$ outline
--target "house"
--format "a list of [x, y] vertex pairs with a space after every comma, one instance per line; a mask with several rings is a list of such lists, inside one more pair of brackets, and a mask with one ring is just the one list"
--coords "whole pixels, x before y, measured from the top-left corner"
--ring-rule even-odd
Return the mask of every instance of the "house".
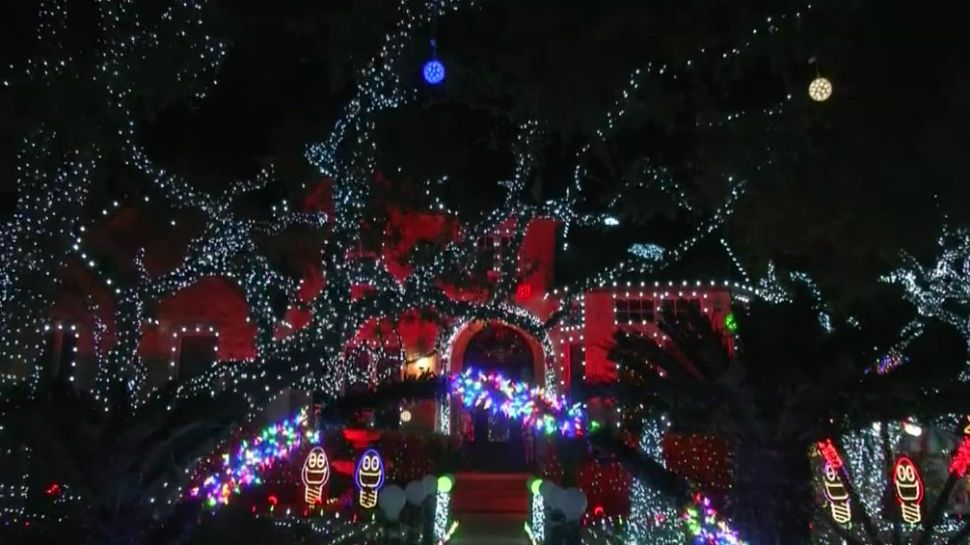
[[[657, 318], [661, 312], [686, 313], [692, 307], [706, 314], [720, 327], [730, 312], [732, 299], [751, 290], [735, 283], [694, 278], [664, 279], [622, 277], [587, 289], [571, 301], [561, 322], [541, 339], [510, 323], [483, 320], [475, 316], [425, 316], [415, 312], [366, 324], [347, 344], [348, 355], [376, 377], [382, 374], [398, 377], [456, 373], [470, 367], [494, 371], [567, 395], [584, 382], [607, 382], [616, 379], [616, 369], [606, 356], [616, 329], [623, 328], [658, 337]], [[135, 252], [144, 247], [146, 269], [156, 274], [176, 266], [192, 234], [191, 220], [163, 225], [142, 211], [121, 207], [106, 214], [106, 220], [89, 231], [89, 247], [100, 249], [100, 257], [87, 263], [72, 258], [65, 271], [64, 290], [50, 312], [48, 370], [86, 388], [93, 384], [96, 372], [95, 355], [113, 342], [113, 301], [111, 291], [92, 270], [107, 266], [122, 275]], [[215, 365], [227, 365], [256, 358], [256, 330], [241, 292], [223, 278], [208, 277], [154, 304], [149, 322], [143, 324], [138, 354], [147, 371], [149, 387], [158, 387], [170, 381], [191, 379]], [[511, 255], [518, 233], [511, 219], [477, 241], [477, 258], [468, 268], [475, 281], [454, 281], [446, 288], [450, 297], [467, 300], [483, 297], [483, 287], [496, 280], [501, 264], [513, 259], [517, 269], [509, 304], [542, 322], [559, 309], [565, 294], [555, 289], [557, 252], [563, 233], [555, 220], [540, 217], [527, 223], [516, 255]], [[379, 259], [397, 281], [408, 277], [416, 248], [440, 246], [462, 235], [459, 220], [444, 213], [405, 210], [390, 206], [386, 212], [379, 242], [360, 245], [347, 259]], [[401, 408], [398, 425], [406, 429], [466, 434], [475, 444], [501, 443], [500, 448], [518, 450], [522, 445], [506, 424], [464, 412], [460, 406], [428, 402]], [[280, 312], [274, 335], [282, 338], [303, 327], [310, 319], [308, 304], [321, 292], [325, 278], [307, 255], [298, 266], [302, 277], [298, 291]], [[312, 188], [303, 203], [304, 211], [329, 209], [329, 192], [325, 183]], [[270, 413], [285, 412], [307, 401], [305, 396], [295, 393], [280, 399]], [[610, 423], [612, 416], [603, 408], [592, 407], [600, 421]], [[372, 287], [364, 283], [353, 287], [351, 297], [358, 297]]]

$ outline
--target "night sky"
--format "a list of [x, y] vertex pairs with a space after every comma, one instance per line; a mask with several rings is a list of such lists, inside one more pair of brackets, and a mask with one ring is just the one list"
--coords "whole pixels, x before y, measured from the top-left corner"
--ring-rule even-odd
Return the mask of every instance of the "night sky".
[[[967, 146], [970, 142], [970, 48], [954, 2], [850, 1], [818, 2], [797, 27], [783, 26], [782, 31], [730, 62], [702, 62], [675, 85], [647, 83], [634, 102], [628, 122], [592, 158], [586, 206], [598, 210], [639, 156], [670, 169], [703, 211], [723, 198], [725, 174], [748, 177], [750, 194], [727, 229], [749, 264], [759, 268], [768, 258], [812, 271], [836, 291], [852, 292], [893, 263], [898, 249], [931, 250], [944, 212], [958, 222], [968, 219]], [[575, 150], [599, 123], [633, 68], [651, 60], [680, 66], [703, 45], [716, 52], [740, 43], [766, 16], [803, 10], [805, 3], [784, 1], [597, 2], [489, 1], [421, 32], [409, 55], [415, 70], [409, 76], [421, 89], [418, 103], [381, 120], [382, 167], [387, 173], [402, 168], [401, 180], [450, 173], [449, 197], [459, 204], [483, 204], [499, 195], [494, 183], [510, 172], [509, 142], [517, 122], [537, 118], [546, 132], [535, 196], [540, 200], [559, 193], [568, 181]], [[351, 87], [356, 67], [370, 57], [395, 16], [388, 0], [221, 0], [214, 33], [232, 43], [217, 86], [203, 101], [183, 97], [143, 112], [141, 138], [161, 163], [185, 173], [200, 187], [211, 188], [251, 174], [267, 162], [275, 163], [286, 188], [315, 177], [300, 156], [306, 144], [325, 136]], [[46, 103], [0, 88], [0, 186], [9, 210], [14, 184], [14, 155], [26, 129], [66, 108], [72, 119], [84, 119], [84, 96], [65, 90], [61, 99]], [[623, 210], [625, 229], [603, 236], [624, 242], [672, 239], [655, 221], [670, 216], [670, 205], [655, 195], [630, 195]], [[37, 52], [32, 37], [33, 2], [13, 2], [0, 20], [0, 62], [16, 63]], [[697, 131], [695, 122], [717, 114], [772, 106], [788, 94], [793, 96], [783, 116], [739, 122], [724, 130]], [[419, 71], [433, 36], [449, 72], [446, 83], [434, 89], [420, 86]], [[68, 37], [82, 56], [93, 35], [89, 0], [71, 1], [74, 23]], [[834, 83], [834, 96], [823, 105], [809, 101], [805, 89], [817, 70], [810, 60]], [[103, 182], [126, 193], [136, 192], [140, 182], [120, 168]], [[772, 167], [754, 170], [769, 160]]]

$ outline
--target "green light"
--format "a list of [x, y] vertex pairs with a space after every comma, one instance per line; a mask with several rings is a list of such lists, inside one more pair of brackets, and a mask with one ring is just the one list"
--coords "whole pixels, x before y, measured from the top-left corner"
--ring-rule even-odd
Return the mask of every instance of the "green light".
[[542, 479], [537, 478], [532, 481], [530, 485], [530, 489], [533, 495], [538, 496], [540, 493], [540, 487], [542, 483]]
[[437, 490], [441, 492], [449, 492], [452, 490], [453, 484], [451, 477], [445, 475], [439, 477], [437, 481]]
[[725, 329], [732, 334], [736, 333], [738, 329], [738, 325], [733, 312], [729, 313], [725, 316], [724, 323]]

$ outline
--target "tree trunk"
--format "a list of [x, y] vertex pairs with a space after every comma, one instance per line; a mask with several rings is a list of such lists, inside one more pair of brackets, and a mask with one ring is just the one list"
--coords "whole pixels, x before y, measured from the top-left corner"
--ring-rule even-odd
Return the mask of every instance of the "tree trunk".
[[810, 525], [812, 505], [811, 486], [812, 480], [807, 447], [800, 444], [752, 444], [738, 443], [734, 450], [734, 486], [730, 494], [730, 513], [740, 537], [752, 545], [804, 545], [810, 542]]

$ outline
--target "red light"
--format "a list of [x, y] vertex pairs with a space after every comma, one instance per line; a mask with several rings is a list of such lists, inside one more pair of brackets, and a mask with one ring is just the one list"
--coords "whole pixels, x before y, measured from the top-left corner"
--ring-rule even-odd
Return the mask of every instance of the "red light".
[[917, 466], [907, 456], [900, 456], [896, 461], [893, 470], [893, 478], [896, 498], [900, 506], [901, 514], [904, 521], [911, 524], [919, 524], [922, 520], [920, 505], [924, 495], [924, 486]]
[[600, 517], [604, 516], [605, 512], [605, 511], [602, 505], [598, 505], [594, 507], [593, 512], [594, 516]]
[[956, 451], [950, 465], [949, 471], [959, 477], [963, 477], [966, 474], [968, 466], [970, 466], [970, 437], [964, 437]]
[[45, 490], [45, 494], [49, 496], [55, 496], [59, 495], [61, 491], [61, 487], [58, 483], [54, 482], [49, 485]]
[[267, 499], [269, 503], [275, 506], [278, 505], [278, 499], [276, 495], [274, 495], [270, 494]]
[[840, 469], [844, 466], [841, 458], [831, 439], [827, 439], [824, 441], [817, 442], [817, 449], [819, 453], [825, 460], [826, 464], [835, 469]]

